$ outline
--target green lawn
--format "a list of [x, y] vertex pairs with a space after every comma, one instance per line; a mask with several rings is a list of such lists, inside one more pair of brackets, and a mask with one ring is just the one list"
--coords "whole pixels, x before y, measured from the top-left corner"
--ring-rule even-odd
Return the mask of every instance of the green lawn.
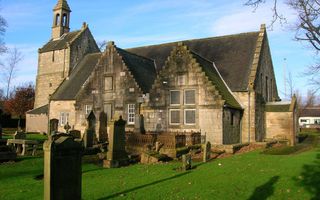
[[[320, 157], [319, 148], [313, 148], [313, 149], [291, 155], [274, 155], [262, 154], [258, 151], [215, 160], [207, 163], [194, 163], [195, 168], [187, 172], [181, 172], [174, 169], [180, 166], [180, 162], [171, 162], [167, 164], [147, 165], [143, 165], [139, 164], [117, 169], [104, 169], [95, 165], [87, 163], [83, 163], [83, 170], [82, 195], [83, 199], [224, 199], [282, 199], [300, 200], [309, 199], [319, 199], [320, 195]], [[39, 157], [28, 157], [16, 163], [10, 163], [0, 164], [0, 200], [27, 199], [42, 199], [43, 195], [43, 180], [34, 179], [43, 172], [43, 158]]]

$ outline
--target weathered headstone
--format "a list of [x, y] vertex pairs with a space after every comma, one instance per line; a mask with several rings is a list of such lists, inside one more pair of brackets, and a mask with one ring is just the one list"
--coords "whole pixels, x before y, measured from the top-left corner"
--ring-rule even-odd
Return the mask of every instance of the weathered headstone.
[[81, 132], [78, 130], [70, 130], [69, 133], [70, 135], [77, 139], [80, 139], [81, 137]]
[[43, 146], [44, 152], [44, 199], [47, 200], [81, 200], [81, 178], [82, 174], [81, 167], [81, 162], [82, 146], [80, 142], [75, 142], [73, 138], [64, 135], [64, 136], [59, 137], [55, 140], [49, 140], [45, 141]]
[[208, 140], [206, 143], [206, 144], [203, 145], [203, 162], [208, 162], [206, 161], [210, 160], [211, 152], [211, 144]]
[[146, 130], [145, 132], [144, 123], [144, 117], [141, 113], [140, 115], [136, 115], [135, 118], [135, 132], [142, 133], [140, 134], [145, 134]]
[[182, 170], [187, 171], [185, 170], [190, 170], [192, 167], [192, 162], [191, 155], [189, 154], [183, 154], [182, 157]]
[[58, 126], [59, 120], [57, 119], [51, 119], [50, 122], [50, 126], [49, 135], [53, 134], [58, 131]]
[[95, 128], [96, 118], [93, 112], [94, 111], [91, 111], [87, 118], [88, 123], [88, 127], [84, 134], [83, 139], [85, 148], [92, 147], [94, 142]]
[[106, 113], [102, 111], [99, 116], [99, 142], [106, 142], [108, 138], [107, 128], [107, 124], [108, 118], [107, 120], [107, 115]]
[[122, 116], [120, 116], [119, 120], [113, 121], [115, 120], [111, 120], [109, 125], [110, 129], [109, 136], [109, 143], [107, 155], [107, 159], [103, 161], [103, 166], [107, 168], [110, 168], [119, 167], [123, 165], [127, 165], [128, 163], [128, 158], [127, 154], [125, 150], [125, 127], [126, 121], [122, 119]]

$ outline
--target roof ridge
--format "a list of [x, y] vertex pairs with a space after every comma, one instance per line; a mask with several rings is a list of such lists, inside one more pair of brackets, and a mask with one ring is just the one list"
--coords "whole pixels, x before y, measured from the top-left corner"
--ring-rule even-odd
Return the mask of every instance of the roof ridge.
[[224, 35], [210, 37], [200, 38], [188, 39], [184, 40], [180, 40], [172, 42], [161, 43], [157, 44], [153, 44], [149, 45], [134, 47], [125, 49], [127, 50], [131, 50], [139, 48], [144, 48], [156, 46], [167, 45], [172, 45], [179, 42], [185, 43], [184, 42], [198, 41], [202, 40], [217, 39], [222, 38], [235, 37], [240, 35], [244, 35], [256, 33], [259, 33], [259, 31], [253, 31], [249, 32], [246, 32], [234, 34]]
[[115, 46], [116, 50], [120, 49], [121, 50], [127, 52], [127, 53], [135, 56], [140, 57], [147, 60], [152, 61], [154, 64], [155, 62], [155, 60], [147, 57], [136, 54], [126, 50], [127, 49], [118, 48], [120, 47]]

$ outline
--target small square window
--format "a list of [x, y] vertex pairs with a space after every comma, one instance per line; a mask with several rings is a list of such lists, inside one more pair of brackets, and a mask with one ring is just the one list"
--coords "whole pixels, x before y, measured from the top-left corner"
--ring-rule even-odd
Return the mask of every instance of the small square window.
[[171, 109], [170, 112], [170, 124], [180, 124], [180, 110], [176, 109]]
[[183, 102], [187, 105], [194, 105], [195, 103], [195, 90], [185, 90], [185, 99], [184, 97], [185, 102]]
[[180, 91], [176, 90], [172, 90], [171, 92], [170, 90], [170, 104], [173, 105], [179, 105], [180, 103]]
[[185, 118], [185, 124], [188, 125], [192, 125], [196, 123], [195, 121], [196, 117], [196, 113], [195, 109], [186, 109], [184, 114]]

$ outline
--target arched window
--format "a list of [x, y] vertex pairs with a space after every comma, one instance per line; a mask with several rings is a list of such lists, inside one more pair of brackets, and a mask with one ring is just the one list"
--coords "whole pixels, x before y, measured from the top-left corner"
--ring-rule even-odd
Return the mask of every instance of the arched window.
[[67, 14], [63, 14], [62, 22], [62, 26], [67, 26]]
[[60, 21], [60, 14], [57, 14], [55, 20], [55, 24], [56, 26], [59, 25]]

